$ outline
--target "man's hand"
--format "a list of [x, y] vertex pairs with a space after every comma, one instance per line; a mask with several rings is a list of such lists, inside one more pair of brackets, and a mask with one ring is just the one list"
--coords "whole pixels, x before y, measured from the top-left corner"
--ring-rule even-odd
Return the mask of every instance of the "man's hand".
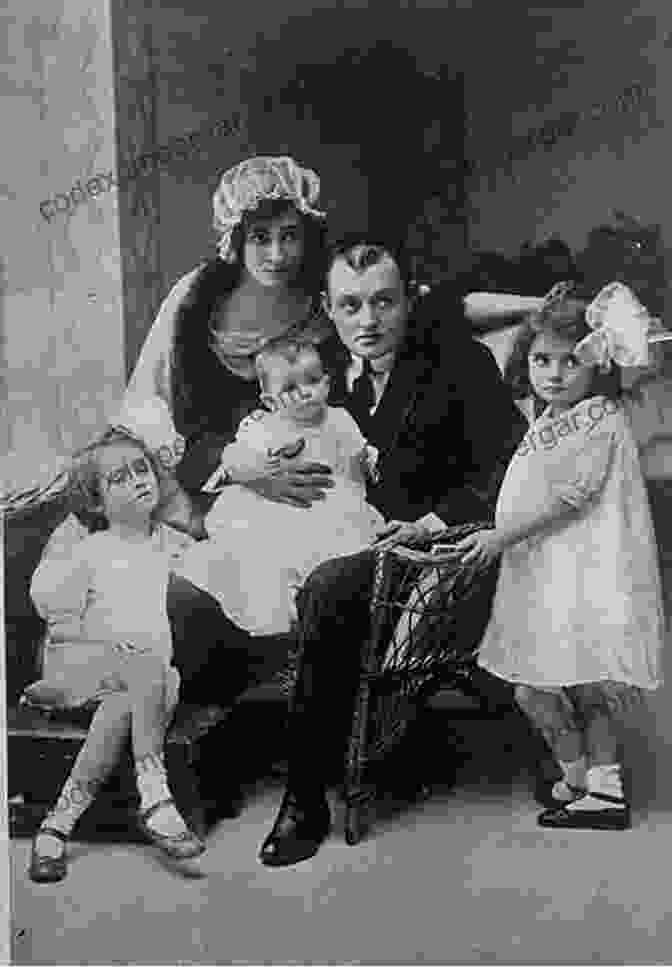
[[422, 543], [428, 539], [431, 532], [425, 525], [417, 522], [390, 521], [377, 535], [376, 540], [372, 546], [376, 551], [385, 551], [399, 545], [412, 546]]
[[474, 564], [482, 568], [486, 567], [499, 557], [504, 549], [503, 540], [495, 529], [484, 529], [474, 533], [454, 544], [453, 548], [457, 555], [461, 555], [463, 564]]
[[325, 499], [325, 491], [334, 486], [330, 467], [310, 461], [300, 461], [275, 454], [267, 458], [262, 469], [242, 481], [243, 485], [269, 500], [307, 509], [314, 501]]

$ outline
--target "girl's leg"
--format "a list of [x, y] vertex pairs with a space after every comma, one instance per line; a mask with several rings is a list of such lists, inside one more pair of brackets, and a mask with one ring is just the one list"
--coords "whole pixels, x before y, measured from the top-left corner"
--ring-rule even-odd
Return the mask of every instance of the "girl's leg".
[[[42, 826], [58, 830], [66, 836], [70, 835], [77, 821], [95, 797], [97, 792], [119, 761], [130, 731], [131, 715], [127, 693], [109, 695], [101, 702], [94, 716], [86, 739], [77, 757], [72, 770], [62, 789], [56, 804], [44, 819]], [[63, 841], [44, 833], [37, 833], [36, 850], [40, 855], [57, 857], [63, 853]]]
[[563, 772], [563, 779], [554, 785], [552, 792], [553, 798], [568, 803], [582, 793], [586, 783], [586, 766], [581, 721], [577, 716], [575, 707], [567, 693], [563, 689], [543, 690], [528, 685], [518, 685], [515, 691], [516, 702], [545, 738]]
[[168, 675], [172, 672], [162, 658], [153, 654], [138, 654], [129, 658], [126, 682], [131, 713], [131, 735], [137, 783], [141, 801], [140, 806], [141, 815], [162, 803], [161, 809], [156, 811], [148, 822], [153, 831], [165, 836], [179, 836], [187, 831], [186, 823], [171, 800], [172, 796], [168, 785], [164, 754], [165, 734], [174, 710], [176, 695], [172, 697]]
[[605, 800], [596, 797], [605, 795], [616, 801], [608, 803], [610, 808], [626, 809], [618, 757], [619, 744], [615, 726], [616, 715], [622, 710], [625, 693], [619, 694], [619, 689], [607, 684], [595, 683], [575, 686], [571, 690], [573, 699], [584, 723], [588, 767], [587, 778], [588, 795], [573, 805], [572, 809], [605, 809]]

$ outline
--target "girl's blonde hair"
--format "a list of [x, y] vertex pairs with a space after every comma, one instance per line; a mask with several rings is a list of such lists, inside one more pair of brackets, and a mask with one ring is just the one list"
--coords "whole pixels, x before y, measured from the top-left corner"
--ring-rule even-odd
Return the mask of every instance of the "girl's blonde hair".
[[66, 490], [71, 501], [73, 512], [82, 518], [92, 530], [107, 529], [108, 523], [102, 508], [101, 473], [97, 457], [104, 448], [117, 444], [129, 444], [138, 448], [148, 460], [159, 484], [162, 478], [161, 468], [157, 457], [144, 440], [122, 427], [109, 427], [85, 447], [77, 451], [72, 457], [67, 472]]

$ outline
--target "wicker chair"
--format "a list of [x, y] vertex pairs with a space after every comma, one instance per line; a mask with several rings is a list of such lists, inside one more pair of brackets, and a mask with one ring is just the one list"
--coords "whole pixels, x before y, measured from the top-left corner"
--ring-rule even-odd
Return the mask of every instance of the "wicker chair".
[[399, 744], [419, 710], [434, 693], [445, 687], [473, 696], [475, 707], [487, 715], [491, 711], [470, 682], [476, 666], [475, 651], [479, 640], [456, 641], [451, 627], [455, 619], [455, 606], [473, 609], [476, 626], [483, 622], [497, 575], [496, 563], [485, 570], [461, 566], [450, 545], [470, 533], [492, 525], [486, 521], [449, 528], [440, 535], [431, 548], [415, 550], [399, 546], [377, 555], [371, 607], [371, 633], [362, 650], [362, 671], [354, 712], [347, 757], [344, 793], [346, 843], [356, 845], [365, 833], [376, 788], [372, 773]]

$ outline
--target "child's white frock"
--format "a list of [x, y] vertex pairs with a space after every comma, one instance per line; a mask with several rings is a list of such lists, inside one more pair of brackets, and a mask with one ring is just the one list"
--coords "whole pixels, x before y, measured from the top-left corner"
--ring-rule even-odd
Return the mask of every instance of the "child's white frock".
[[664, 621], [655, 537], [636, 447], [621, 406], [601, 396], [582, 401], [561, 417], [552, 420], [546, 411], [532, 426], [510, 462], [497, 502], [496, 523], [504, 525], [536, 510], [541, 511], [557, 496], [579, 509], [579, 515], [559, 521], [553, 529], [524, 541], [503, 553], [492, 616], [480, 648], [479, 665], [513, 683], [555, 687], [609, 680], [653, 690], [661, 684], [660, 656], [664, 635]]
[[[358, 552], [371, 542], [385, 522], [378, 511], [366, 503], [364, 478], [359, 463], [367, 448], [366, 441], [347, 410], [329, 406], [325, 421], [318, 427], [297, 427], [281, 415], [259, 411], [242, 421], [233, 447], [246, 447], [262, 453], [295, 443], [300, 436], [307, 442], [298, 459], [322, 462], [332, 468], [334, 487], [308, 508], [299, 508], [265, 499], [243, 486], [231, 485], [224, 489], [204, 521], [210, 539], [194, 544], [185, 555], [183, 575], [217, 599], [227, 615], [240, 627], [256, 635], [287, 633], [295, 615], [294, 594], [314, 568], [327, 559]], [[221, 461], [225, 464], [230, 455], [227, 448]]]
[[[46, 641], [42, 681], [61, 689], [64, 704], [76, 706], [123, 688], [120, 680], [128, 675], [129, 656], [118, 646], [127, 641], [139, 650], [160, 656], [169, 667], [172, 656], [172, 640], [166, 605], [167, 587], [170, 573], [179, 569], [184, 550], [190, 539], [159, 524], [149, 541], [138, 543], [130, 542], [106, 531], [86, 536], [65, 553], [47, 551], [31, 579], [31, 595], [38, 611], [47, 622], [49, 634], [59, 637], [60, 641]], [[179, 683], [177, 670], [171, 667], [168, 673], [168, 705], [176, 702]]]

